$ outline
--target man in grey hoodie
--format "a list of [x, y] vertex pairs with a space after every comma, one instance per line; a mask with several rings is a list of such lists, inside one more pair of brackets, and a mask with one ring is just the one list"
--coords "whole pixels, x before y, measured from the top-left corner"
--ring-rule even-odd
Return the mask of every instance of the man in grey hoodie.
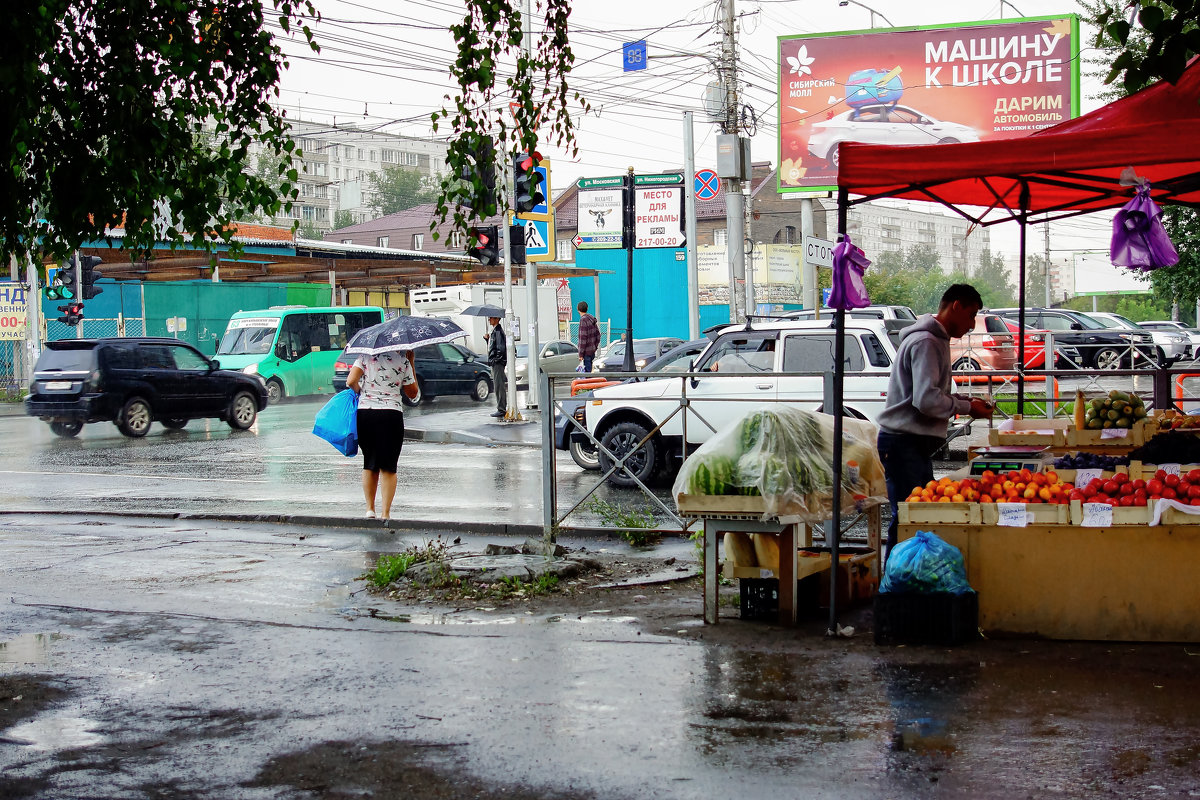
[[944, 444], [950, 416], [967, 414], [974, 418], [991, 417], [994, 408], [981, 399], [952, 394], [950, 340], [964, 335], [974, 327], [975, 318], [982, 306], [982, 299], [975, 288], [967, 284], [953, 284], [942, 295], [937, 315], [922, 315], [918, 321], [904, 330], [889, 382], [886, 406], [879, 416], [878, 450], [884, 468], [892, 515], [887, 537], [888, 554], [897, 542], [897, 504], [905, 499], [916, 486], [923, 486], [933, 479], [932, 455]]

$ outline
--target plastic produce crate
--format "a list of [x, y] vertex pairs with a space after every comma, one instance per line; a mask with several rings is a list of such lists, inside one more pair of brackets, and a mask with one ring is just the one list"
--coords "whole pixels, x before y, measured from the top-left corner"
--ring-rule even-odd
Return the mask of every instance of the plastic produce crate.
[[[777, 622], [779, 613], [779, 582], [777, 578], [739, 578], [740, 602], [740, 619], [747, 620]], [[801, 618], [817, 613], [819, 609], [820, 575], [813, 574], [801, 579], [797, 582], [796, 601], [797, 613]]]
[[884, 593], [876, 595], [874, 605], [874, 639], [876, 644], [912, 644], [955, 645], [973, 641], [978, 638], [978, 595], [972, 592], [959, 595], [948, 593]]

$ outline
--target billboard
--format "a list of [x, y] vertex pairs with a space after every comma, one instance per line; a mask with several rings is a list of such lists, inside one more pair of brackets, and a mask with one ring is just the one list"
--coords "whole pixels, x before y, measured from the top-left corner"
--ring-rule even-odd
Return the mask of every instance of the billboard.
[[1079, 20], [1075, 14], [957, 24], [938, 28], [903, 28], [779, 37], [779, 192], [832, 191], [837, 183], [837, 145], [843, 141], [910, 145], [976, 141], [1023, 136], [1079, 115]]

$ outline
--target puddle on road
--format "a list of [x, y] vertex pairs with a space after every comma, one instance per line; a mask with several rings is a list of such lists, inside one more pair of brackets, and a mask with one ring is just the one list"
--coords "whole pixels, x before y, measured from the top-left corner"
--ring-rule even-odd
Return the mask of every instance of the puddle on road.
[[52, 633], [50, 634], [25, 634], [8, 641], [0, 642], [0, 664], [47, 664], [49, 652], [53, 643], [62, 638], [62, 634]]
[[100, 726], [97, 722], [83, 718], [56, 714], [49, 714], [10, 728], [5, 733], [6, 738], [39, 751], [54, 752], [94, 746], [103, 743], [106, 737], [95, 730]]

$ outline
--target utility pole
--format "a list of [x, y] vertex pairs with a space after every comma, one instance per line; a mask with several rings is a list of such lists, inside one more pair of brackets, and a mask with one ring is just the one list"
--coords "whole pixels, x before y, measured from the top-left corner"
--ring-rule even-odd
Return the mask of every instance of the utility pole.
[[[740, 289], [746, 282], [744, 247], [744, 197], [742, 193], [742, 183], [740, 176], [729, 179], [725, 190], [727, 234], [726, 245], [730, 276], [730, 303], [731, 323], [744, 319], [746, 312], [745, 297]], [[723, 133], [734, 136], [734, 158], [741, 159], [741, 148], [739, 138], [736, 37], [735, 32], [735, 0], [724, 0], [725, 12], [721, 63], [722, 69], [721, 81], [725, 89], [725, 115], [722, 126]]]
[[1044, 233], [1044, 248], [1045, 268], [1044, 307], [1049, 309], [1052, 305], [1051, 278], [1050, 247], [1050, 235], [1049, 220], [1044, 223], [1043, 229]]
[[[538, 310], [537, 264], [526, 255], [525, 276], [527, 292], [527, 371], [527, 385], [526, 408], [537, 409], [539, 405], [538, 390], [540, 366], [540, 344], [538, 334], [539, 319]], [[523, 0], [522, 13], [522, 51], [525, 58], [531, 58], [532, 46], [532, 27], [531, 0]], [[510, 359], [513, 375], [513, 386], [515, 386], [515, 361]], [[552, 202], [547, 188], [545, 193], [547, 206]], [[538, 166], [535, 159], [534, 168]], [[553, 398], [547, 398], [548, 402]]]
[[687, 258], [688, 305], [689, 339], [699, 339], [699, 320], [698, 251], [696, 239], [695, 174], [693, 115], [692, 111], [684, 111], [683, 116], [684, 160], [685, 231]]

